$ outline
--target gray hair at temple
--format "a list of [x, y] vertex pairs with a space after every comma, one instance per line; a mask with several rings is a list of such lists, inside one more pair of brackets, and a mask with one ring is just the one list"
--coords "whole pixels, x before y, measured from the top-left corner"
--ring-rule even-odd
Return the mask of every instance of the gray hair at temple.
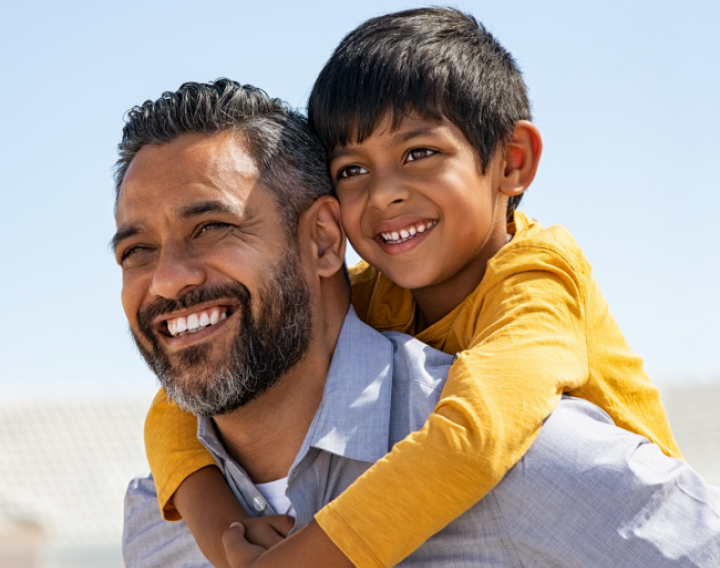
[[133, 107], [127, 114], [122, 140], [118, 146], [119, 158], [115, 165], [115, 201], [117, 205], [123, 181], [128, 168], [136, 154], [146, 145], [158, 146], [168, 143], [185, 134], [197, 133], [210, 135], [223, 132], [235, 132], [245, 143], [259, 170], [260, 182], [272, 193], [284, 222], [287, 234], [295, 236], [299, 218], [315, 200], [324, 195], [334, 195], [334, 190], [328, 171], [325, 150], [308, 126], [306, 118], [276, 98], [271, 98], [261, 89], [222, 78], [210, 83], [186, 82], [175, 92], [168, 91], [155, 101], [148, 100], [140, 106]]

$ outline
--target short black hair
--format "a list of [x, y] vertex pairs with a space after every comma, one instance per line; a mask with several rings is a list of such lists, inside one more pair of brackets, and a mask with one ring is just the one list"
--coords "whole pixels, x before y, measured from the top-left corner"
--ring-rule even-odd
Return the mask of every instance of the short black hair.
[[262, 90], [251, 85], [244, 85], [226, 78], [206, 83], [186, 82], [178, 90], [165, 92], [155, 101], [149, 100], [129, 110], [118, 149], [119, 157], [115, 166], [115, 195], [116, 205], [126, 172], [133, 159], [145, 145], [157, 146], [168, 143], [185, 134], [197, 133], [210, 135], [223, 132], [232, 132], [241, 137], [258, 167], [260, 180], [273, 196], [288, 235], [295, 236], [300, 215], [322, 195], [334, 195], [334, 189], [327, 171], [327, 158], [323, 147], [308, 125], [306, 118], [279, 99], [270, 97]]
[[[531, 110], [526, 86], [517, 64], [510, 53], [473, 17], [451, 8], [422, 8], [389, 14], [368, 20], [345, 37], [325, 65], [314, 85], [308, 102], [308, 119], [328, 152], [348, 143], [352, 134], [360, 142], [371, 134], [386, 113], [391, 112], [392, 128], [397, 128], [404, 117], [411, 113], [430, 120], [446, 119], [457, 125], [480, 156], [484, 171], [498, 147], [509, 143], [517, 120], [531, 120]], [[507, 215], [510, 219], [523, 194], [509, 198]]]

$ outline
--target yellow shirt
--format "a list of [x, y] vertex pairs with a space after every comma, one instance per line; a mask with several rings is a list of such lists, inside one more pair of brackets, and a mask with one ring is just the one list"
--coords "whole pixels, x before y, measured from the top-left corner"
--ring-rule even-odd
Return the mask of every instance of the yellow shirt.
[[[474, 292], [442, 320], [416, 335], [421, 340], [450, 354], [461, 352], [450, 372], [440, 401], [422, 429], [395, 445], [390, 453], [315, 516], [320, 525], [356, 566], [390, 566], [397, 563], [490, 491], [529, 448], [543, 421], [555, 408], [563, 392], [589, 400], [604, 409], [619, 426], [650, 438], [669, 456], [682, 457], [673, 437], [658, 392], [644, 373], [641, 359], [630, 350], [591, 274], [590, 266], [570, 234], [563, 227], [544, 228], [518, 211], [508, 229], [514, 238], [488, 263], [485, 276]], [[194, 419], [166, 402], [160, 392], [146, 421], [146, 446], [165, 518], [178, 518], [168, 501], [181, 481], [191, 473], [213, 461], [195, 438]], [[362, 319], [380, 331], [413, 332], [415, 308], [411, 293], [397, 286], [364, 262], [351, 269], [354, 307]]]

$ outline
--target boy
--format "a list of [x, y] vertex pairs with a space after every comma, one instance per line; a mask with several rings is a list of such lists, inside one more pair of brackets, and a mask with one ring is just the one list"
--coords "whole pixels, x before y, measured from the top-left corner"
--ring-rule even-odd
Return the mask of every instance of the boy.
[[[359, 316], [376, 329], [403, 331], [443, 351], [459, 355], [450, 372], [441, 401], [423, 428], [400, 443], [336, 500], [319, 512], [309, 531], [287, 540], [280, 548], [292, 547], [298, 564], [388, 566], [399, 562], [428, 538], [483, 497], [522, 456], [564, 392], [589, 400], [606, 410], [619, 426], [648, 437], [669, 455], [679, 457], [660, 400], [610, 314], [583, 255], [570, 235], [559, 226], [546, 230], [515, 209], [534, 177], [542, 150], [542, 140], [531, 119], [526, 87], [512, 57], [472, 18], [450, 9], [421, 9], [383, 16], [366, 22], [344, 39], [318, 77], [309, 101], [309, 118], [328, 153], [345, 229], [355, 250], [367, 261], [352, 269], [353, 303]], [[172, 517], [171, 499], [186, 518], [203, 550], [216, 565], [224, 564], [217, 527], [243, 520], [248, 540], [268, 547], [289, 527], [283, 519], [251, 520], [231, 501], [221, 499], [224, 489], [209, 457], [195, 438], [193, 421], [162, 400], [161, 392], [148, 418], [146, 440], [162, 509]], [[164, 437], [168, 422], [184, 433], [179, 441]], [[327, 550], [327, 537], [335, 544], [327, 559], [309, 555], [312, 550]], [[434, 491], [440, 479], [449, 490], [439, 502]], [[263, 556], [263, 566], [272, 564], [272, 553]], [[217, 523], [199, 522], [200, 515]]]

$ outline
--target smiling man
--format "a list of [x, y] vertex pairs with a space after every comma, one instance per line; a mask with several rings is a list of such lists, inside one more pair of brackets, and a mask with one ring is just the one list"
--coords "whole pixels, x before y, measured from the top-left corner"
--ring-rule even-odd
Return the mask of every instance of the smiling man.
[[[181, 407], [199, 416], [197, 437], [207, 447], [247, 515], [257, 518], [288, 510], [296, 520], [293, 535], [264, 555], [269, 565], [302, 565], [303, 542], [320, 543], [310, 552], [339, 566], [345, 559], [313, 521], [313, 514], [347, 487], [409, 432], [420, 428], [438, 400], [452, 358], [399, 333], [380, 334], [361, 323], [350, 306], [350, 293], [344, 263], [345, 237], [322, 149], [303, 118], [257, 89], [221, 79], [213, 84], [190, 83], [130, 111], [120, 152], [114, 249], [123, 273], [123, 304], [137, 346], [171, 397]], [[669, 458], [645, 439], [615, 427], [605, 413], [586, 401], [565, 398], [544, 425], [532, 448], [488, 496], [429, 540], [401, 564], [409, 566], [622, 566], [716, 566], [720, 556], [720, 491], [704, 484], [686, 463]], [[162, 519], [152, 476], [142, 476], [132, 481], [127, 492], [123, 548], [127, 567], [209, 566], [184, 522], [170, 523]], [[261, 489], [271, 484], [281, 488], [271, 499]]]

